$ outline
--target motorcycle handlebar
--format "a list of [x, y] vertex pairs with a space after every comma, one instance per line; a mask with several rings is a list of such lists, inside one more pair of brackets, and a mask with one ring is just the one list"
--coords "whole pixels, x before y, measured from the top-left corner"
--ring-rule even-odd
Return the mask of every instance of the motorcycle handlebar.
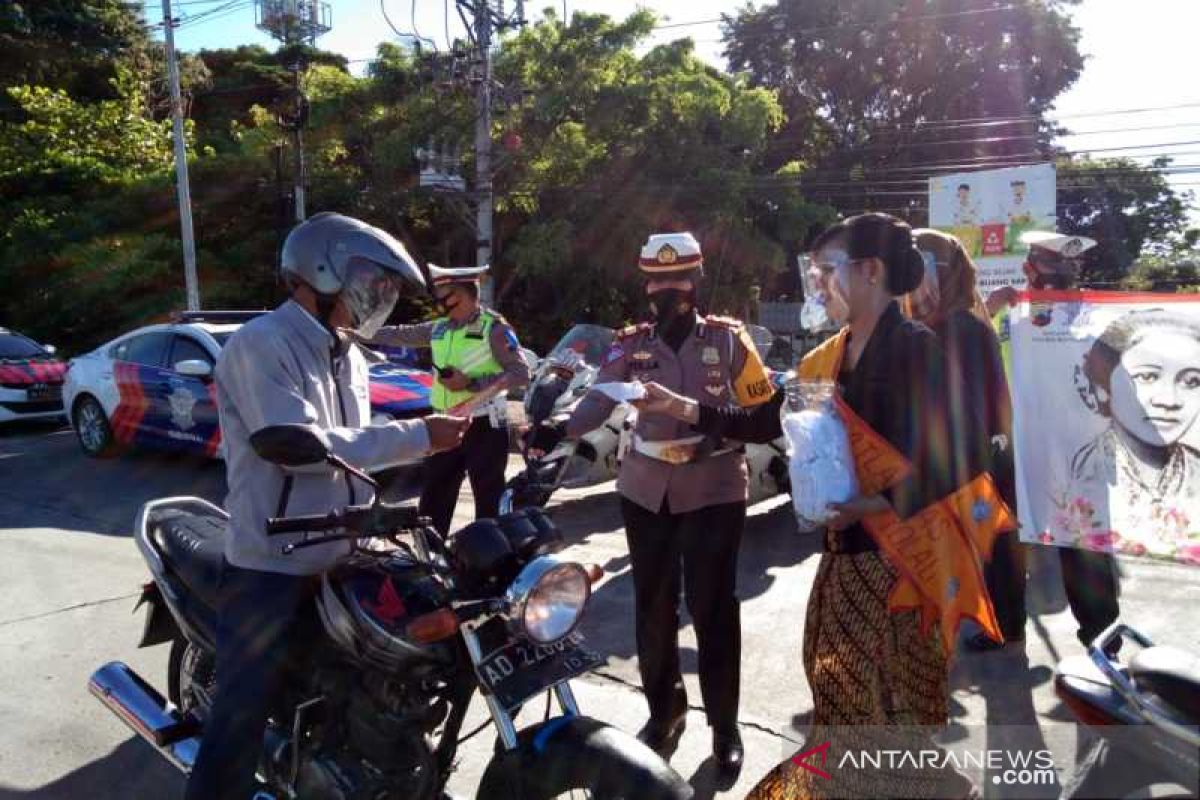
[[266, 519], [266, 528], [269, 536], [283, 534], [335, 530], [343, 528], [365, 535], [383, 534], [406, 528], [413, 528], [424, 524], [424, 519], [415, 507], [399, 504], [381, 503], [377, 505], [364, 505], [348, 506], [340, 511], [334, 511], [327, 514], [307, 515]]

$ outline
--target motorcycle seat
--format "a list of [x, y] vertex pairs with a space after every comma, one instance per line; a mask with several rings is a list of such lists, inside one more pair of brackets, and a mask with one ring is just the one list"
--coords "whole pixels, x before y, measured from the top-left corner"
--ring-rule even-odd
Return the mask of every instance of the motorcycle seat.
[[163, 509], [150, 520], [150, 536], [166, 564], [199, 599], [214, 608], [223, 564], [224, 546], [227, 534], [227, 520], [214, 515], [205, 515], [174, 509]]
[[1194, 723], [1200, 724], [1200, 659], [1190, 653], [1168, 646], [1153, 646], [1140, 651], [1131, 660], [1129, 666], [1130, 675], [1138, 689], [1152, 692]]

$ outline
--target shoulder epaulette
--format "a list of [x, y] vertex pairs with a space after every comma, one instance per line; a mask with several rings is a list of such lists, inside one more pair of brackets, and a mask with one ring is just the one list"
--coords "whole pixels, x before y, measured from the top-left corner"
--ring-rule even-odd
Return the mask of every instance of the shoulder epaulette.
[[649, 323], [640, 323], [625, 327], [616, 334], [617, 338], [621, 339], [628, 338], [637, 334], [649, 332], [653, 326]]
[[705, 323], [716, 326], [723, 327], [736, 331], [744, 327], [743, 322], [734, 318], [721, 316], [709, 315], [704, 318]]

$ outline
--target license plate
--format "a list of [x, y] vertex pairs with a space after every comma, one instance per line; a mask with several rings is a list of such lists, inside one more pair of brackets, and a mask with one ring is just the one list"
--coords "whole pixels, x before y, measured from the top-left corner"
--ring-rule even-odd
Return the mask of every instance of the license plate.
[[584, 646], [584, 636], [577, 631], [552, 645], [540, 645], [523, 638], [510, 639], [505, 645], [488, 653], [475, 668], [484, 691], [496, 697], [506, 709], [511, 710], [529, 698], [561, 682], [572, 679], [603, 665], [606, 660]]
[[62, 388], [61, 384], [33, 384], [27, 391], [28, 400], [33, 401], [45, 401], [62, 399]]

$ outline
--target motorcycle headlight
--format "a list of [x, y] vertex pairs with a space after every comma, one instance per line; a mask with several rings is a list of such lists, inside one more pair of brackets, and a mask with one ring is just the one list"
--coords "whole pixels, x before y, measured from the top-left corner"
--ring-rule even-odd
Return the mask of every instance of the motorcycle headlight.
[[506, 594], [509, 621], [513, 628], [533, 641], [542, 644], [553, 643], [565, 637], [575, 629], [590, 598], [591, 586], [587, 572], [580, 564], [560, 559], [554, 555], [539, 556], [524, 567]]

